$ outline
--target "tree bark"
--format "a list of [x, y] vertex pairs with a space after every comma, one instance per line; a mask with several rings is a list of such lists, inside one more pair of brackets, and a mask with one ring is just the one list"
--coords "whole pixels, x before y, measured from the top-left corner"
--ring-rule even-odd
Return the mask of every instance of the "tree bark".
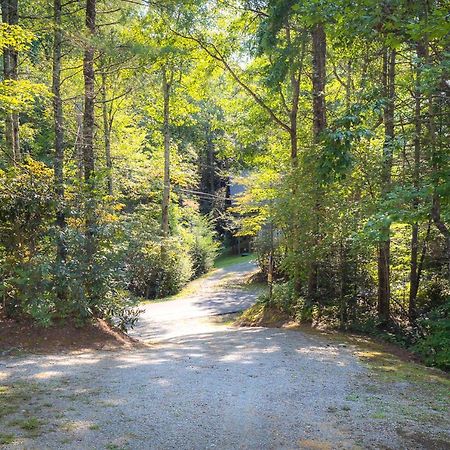
[[85, 45], [83, 65], [84, 85], [84, 101], [83, 124], [83, 141], [82, 145], [83, 151], [84, 180], [87, 188], [87, 194], [85, 215], [86, 229], [86, 251], [88, 259], [88, 263], [90, 264], [95, 251], [95, 235], [96, 221], [95, 216], [94, 181], [95, 164], [94, 143], [95, 111], [95, 82], [94, 59], [95, 49], [92, 40], [96, 32], [96, 0], [86, 0], [86, 17], [85, 22], [88, 33], [88, 39]]
[[[312, 32], [312, 54], [313, 73], [312, 80], [313, 90], [312, 94], [313, 108], [313, 137], [316, 144], [320, 143], [321, 135], [327, 126], [326, 117], [325, 86], [326, 84], [326, 36], [323, 24], [319, 23], [314, 25]], [[308, 298], [312, 301], [316, 299], [318, 286], [318, 263], [315, 256], [310, 264], [308, 280]], [[320, 227], [319, 220], [319, 213], [321, 205], [321, 198], [320, 188], [317, 183], [315, 195], [316, 195], [314, 211], [313, 236], [314, 244], [317, 248], [319, 242]]]
[[[417, 42], [416, 51], [418, 62], [418, 66], [416, 72], [415, 107], [415, 113], [414, 118], [415, 126], [414, 149], [413, 184], [416, 195], [413, 201], [413, 209], [417, 211], [419, 204], [418, 194], [420, 187], [421, 155], [422, 122], [421, 113], [422, 104], [421, 85], [421, 76], [422, 66], [425, 61], [426, 55], [426, 43], [422, 42]], [[412, 226], [411, 240], [410, 273], [410, 281], [409, 302], [408, 313], [410, 323], [414, 323], [417, 315], [416, 306], [416, 300], [420, 282], [418, 257], [419, 237], [419, 224], [416, 220]]]
[[103, 71], [101, 75], [102, 81], [101, 89], [102, 95], [102, 106], [103, 126], [104, 140], [105, 152], [105, 156], [107, 171], [107, 184], [108, 194], [112, 196], [113, 194], [113, 184], [112, 169], [111, 146], [111, 129], [112, 123], [108, 110], [107, 95], [106, 90], [107, 80], [106, 73]]
[[[391, 187], [393, 157], [394, 141], [395, 84], [396, 50], [385, 49], [383, 56], [383, 86], [386, 105], [384, 109], [384, 132], [385, 136], [383, 150], [381, 172], [381, 197], [385, 199]], [[382, 324], [388, 323], [390, 316], [390, 225], [388, 224], [383, 226], [381, 230], [382, 238], [379, 243], [378, 252], [378, 315]]]
[[313, 69], [312, 83], [313, 85], [313, 128], [314, 138], [316, 142], [318, 141], [321, 133], [325, 130], [327, 125], [326, 116], [325, 90], [326, 78], [326, 36], [323, 24], [318, 23], [314, 26], [312, 31]]
[[448, 272], [448, 277], [450, 280], [450, 230], [448, 226], [444, 222], [441, 217], [440, 208], [440, 199], [439, 195], [435, 192], [433, 196], [431, 216], [436, 227], [439, 231], [443, 237], [445, 241], [447, 258]]
[[[292, 94], [291, 106], [289, 113], [289, 118], [290, 130], [289, 130], [291, 150], [291, 163], [294, 168], [296, 168], [298, 164], [298, 134], [297, 130], [298, 124], [298, 114], [300, 91], [300, 84], [306, 45], [306, 41], [303, 37], [299, 65], [298, 69], [294, 62], [292, 55], [289, 59], [290, 73], [290, 83]], [[292, 47], [290, 27], [288, 23], [286, 26], [286, 38], [288, 46]]]
[[163, 100], [163, 124], [164, 146], [164, 174], [163, 181], [164, 185], [163, 187], [162, 210], [162, 220], [161, 227], [163, 236], [168, 238], [169, 232], [169, 216], [170, 194], [171, 187], [170, 182], [170, 106], [169, 104], [170, 98], [171, 80], [168, 80], [167, 75], [167, 70], [164, 66], [162, 76]]
[[[21, 158], [19, 135], [19, 115], [15, 112], [8, 112], [5, 119], [5, 136], [6, 146], [14, 162], [20, 162]], [[4, 80], [18, 81], [18, 54], [15, 49], [8, 47], [3, 50], [3, 64]], [[13, 25], [17, 25], [18, 21], [18, 0], [1, 0], [2, 14], [2, 21], [7, 24]]]
[[67, 251], [64, 236], [66, 225], [64, 203], [64, 178], [63, 174], [64, 160], [64, 142], [63, 119], [63, 108], [60, 89], [61, 85], [61, 64], [62, 42], [62, 7], [61, 0], [54, 0], [54, 32], [53, 55], [52, 85], [53, 101], [54, 129], [54, 145], [55, 149], [54, 164], [54, 179], [55, 191], [57, 199], [56, 224], [58, 228], [57, 249], [57, 259], [58, 265], [65, 261]]

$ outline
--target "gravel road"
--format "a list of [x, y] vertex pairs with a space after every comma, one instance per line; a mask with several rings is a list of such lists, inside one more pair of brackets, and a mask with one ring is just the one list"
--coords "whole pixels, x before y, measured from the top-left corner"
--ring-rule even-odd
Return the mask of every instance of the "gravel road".
[[[127, 351], [12, 357], [0, 358], [0, 384], [23, 386], [33, 395], [24, 395], [23, 409], [15, 415], [0, 416], [0, 437], [14, 439], [6, 448], [47, 449], [297, 449], [348, 449], [365, 448], [382, 449], [449, 448], [448, 399], [432, 399], [411, 380], [390, 382], [381, 381], [356, 355], [356, 349], [337, 340], [285, 329], [237, 328], [213, 320], [215, 316], [243, 309], [255, 301], [256, 293], [239, 282], [255, 268], [247, 262], [215, 272], [194, 284], [191, 293], [175, 300], [145, 305], [142, 319], [132, 335], [150, 343], [149, 348]], [[35, 426], [25, 427], [19, 418], [34, 419]]]

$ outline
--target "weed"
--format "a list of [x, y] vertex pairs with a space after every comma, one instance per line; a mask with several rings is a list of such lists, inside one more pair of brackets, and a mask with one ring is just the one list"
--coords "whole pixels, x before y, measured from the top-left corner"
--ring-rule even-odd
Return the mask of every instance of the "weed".
[[13, 443], [15, 439], [15, 436], [11, 434], [0, 433], [0, 445], [5, 445]]
[[20, 421], [22, 422], [18, 425], [24, 430], [29, 431], [35, 431], [39, 429], [43, 424], [43, 422], [35, 417], [31, 417], [31, 418]]

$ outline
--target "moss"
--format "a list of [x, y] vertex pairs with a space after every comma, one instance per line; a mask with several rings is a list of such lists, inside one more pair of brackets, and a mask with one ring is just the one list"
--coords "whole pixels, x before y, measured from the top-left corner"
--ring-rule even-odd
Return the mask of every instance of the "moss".
[[[371, 342], [366, 348], [359, 348], [356, 353], [365, 363], [375, 376], [375, 380], [380, 383], [379, 387], [380, 391], [386, 389], [388, 385], [393, 385], [393, 390], [398, 383], [404, 391], [404, 395], [395, 403], [389, 405], [388, 417], [406, 419], [433, 425], [440, 423], [445, 424], [450, 408], [450, 398], [447, 394], [450, 390], [450, 379], [442, 372], [421, 365], [411, 361], [405, 361], [383, 350], [383, 345]], [[378, 416], [377, 410], [371, 418], [384, 418]]]

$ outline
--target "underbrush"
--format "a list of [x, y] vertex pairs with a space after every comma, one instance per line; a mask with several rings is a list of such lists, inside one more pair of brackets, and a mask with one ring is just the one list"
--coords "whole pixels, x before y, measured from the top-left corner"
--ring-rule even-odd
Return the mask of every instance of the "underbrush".
[[260, 296], [256, 305], [244, 312], [237, 322], [238, 325], [255, 326], [262, 325], [270, 326], [281, 325], [288, 322], [293, 321], [299, 324], [306, 323], [317, 328], [354, 332], [375, 338], [401, 347], [416, 354], [425, 364], [448, 371], [450, 370], [450, 299], [440, 306], [418, 319], [416, 326], [412, 327], [405, 322], [392, 320], [387, 326], [380, 326], [375, 310], [368, 305], [360, 306], [352, 304], [352, 307], [359, 307], [360, 311], [348, 318], [343, 324], [339, 306], [331, 304], [310, 303], [302, 297], [296, 298], [292, 283], [288, 282], [278, 282], [273, 285], [272, 297], [266, 291]]
[[[188, 281], [210, 270], [217, 252], [213, 223], [193, 208], [173, 209], [170, 237], [162, 237], [160, 222], [160, 205], [156, 203], [140, 205], [125, 205], [115, 198], [103, 195], [101, 190], [89, 191], [76, 183], [67, 186], [65, 204], [61, 206], [53, 190], [53, 169], [28, 157], [20, 167], [11, 167], [4, 171], [0, 170], [0, 299], [0, 314], [10, 319], [26, 321], [31, 320], [43, 327], [65, 320], [73, 322], [80, 327], [101, 318], [122, 331], [134, 326], [139, 314], [134, 297], [143, 296], [149, 299], [158, 298], [177, 293]], [[64, 226], [55, 226], [55, 216], [62, 206], [65, 213]], [[87, 220], [86, 210], [91, 210], [91, 222]], [[102, 180], [100, 173], [97, 181], [101, 186]]]

